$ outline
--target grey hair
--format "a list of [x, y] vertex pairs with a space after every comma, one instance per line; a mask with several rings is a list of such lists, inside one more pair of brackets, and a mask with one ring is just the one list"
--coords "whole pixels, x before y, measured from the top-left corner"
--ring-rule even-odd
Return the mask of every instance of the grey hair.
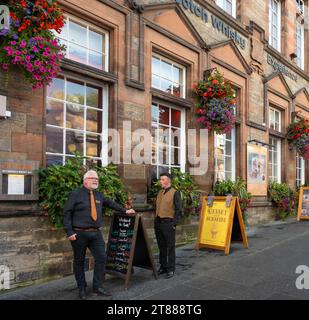
[[90, 176], [94, 174], [97, 175], [97, 172], [93, 170], [89, 170], [84, 174], [83, 179], [84, 181]]

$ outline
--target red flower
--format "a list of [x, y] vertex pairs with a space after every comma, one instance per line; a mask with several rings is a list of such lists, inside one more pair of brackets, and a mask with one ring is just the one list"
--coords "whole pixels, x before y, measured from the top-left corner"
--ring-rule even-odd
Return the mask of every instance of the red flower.
[[218, 84], [218, 80], [214, 79], [212, 82], [213, 85], [217, 85]]

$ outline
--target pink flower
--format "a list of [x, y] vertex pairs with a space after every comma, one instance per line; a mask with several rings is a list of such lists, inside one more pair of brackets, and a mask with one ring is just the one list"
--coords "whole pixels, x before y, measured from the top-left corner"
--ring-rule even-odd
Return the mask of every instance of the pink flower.
[[27, 43], [25, 40], [22, 40], [20, 44], [21, 49], [22, 48], [26, 48], [25, 47]]
[[16, 45], [18, 43], [15, 41], [11, 41], [11, 45]]

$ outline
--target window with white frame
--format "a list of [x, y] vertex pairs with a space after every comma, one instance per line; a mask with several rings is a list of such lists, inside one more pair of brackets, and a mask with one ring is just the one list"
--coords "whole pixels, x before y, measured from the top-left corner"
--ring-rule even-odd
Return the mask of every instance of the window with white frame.
[[66, 53], [66, 58], [85, 64], [104, 71], [108, 71], [108, 65], [109, 33], [86, 23], [77, 21], [70, 17], [67, 17], [63, 28], [60, 34], [55, 33], [60, 39], [62, 44], [66, 45], [67, 48]]
[[47, 165], [55, 163], [65, 164], [66, 158], [74, 156], [74, 152], [78, 152], [84, 156], [90, 157], [100, 164], [106, 164], [106, 159], [107, 155], [105, 149], [103, 151], [103, 141], [107, 141], [107, 137], [103, 135], [103, 131], [106, 136], [107, 130], [102, 129], [108, 127], [108, 89], [106, 85], [101, 87], [85, 82], [66, 77], [53, 79], [51, 84], [47, 88], [46, 113], [46, 151]]
[[169, 60], [158, 55], [154, 54], [152, 57], [152, 87], [164, 91], [173, 95], [179, 97], [185, 98], [185, 67], [178, 64]]
[[281, 4], [279, 0], [269, 0], [269, 42], [271, 46], [279, 51], [281, 50]]
[[296, 0], [296, 4], [297, 12], [300, 14], [304, 14], [304, 1], [302, 0]]
[[235, 128], [233, 128], [231, 132], [227, 134], [220, 135], [215, 133], [215, 181], [223, 181], [229, 178], [234, 182], [236, 175], [236, 167], [235, 160], [236, 150], [236, 146], [235, 139], [236, 141], [235, 132]]
[[280, 184], [281, 180], [281, 140], [277, 138], [273, 137], [270, 137], [269, 144], [270, 144], [269, 149], [269, 177], [270, 181], [279, 182]]
[[226, 12], [235, 18], [236, 18], [236, 9], [237, 1], [235, 0], [216, 0], [217, 5], [219, 6]]
[[297, 56], [296, 60], [297, 64], [300, 68], [304, 69], [304, 25], [297, 21], [296, 22], [296, 52]]
[[281, 112], [278, 110], [272, 107], [269, 107], [269, 128], [270, 128], [279, 132], [281, 132]]
[[305, 184], [305, 162], [303, 158], [298, 154], [296, 156], [296, 186], [299, 187]]
[[172, 107], [165, 104], [155, 103], [152, 104], [152, 159], [153, 170], [152, 175], [154, 178], [158, 178], [162, 172], [171, 172], [171, 168], [177, 168], [184, 172], [185, 170], [186, 145], [185, 138], [185, 110], [176, 107]]

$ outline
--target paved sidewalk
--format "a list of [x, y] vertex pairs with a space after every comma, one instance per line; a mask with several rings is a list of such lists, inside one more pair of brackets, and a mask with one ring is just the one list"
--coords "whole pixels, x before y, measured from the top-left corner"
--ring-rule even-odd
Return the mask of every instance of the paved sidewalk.
[[[131, 278], [130, 288], [124, 291], [124, 280], [107, 275], [106, 285], [113, 293], [113, 300], [146, 300], [150, 299], [159, 300], [172, 299], [181, 300], [208, 299], [212, 300], [233, 299], [270, 299], [274, 300], [281, 299], [309, 299], [309, 290], [298, 290], [294, 284], [298, 276], [295, 272], [297, 265], [309, 265], [309, 221], [296, 222], [294, 219], [287, 222], [277, 222], [248, 230], [249, 249], [244, 249], [241, 244], [231, 244], [230, 256], [225, 256], [223, 252], [204, 249], [196, 251], [193, 244], [177, 248], [177, 269], [174, 277], [167, 280], [162, 277], [155, 281], [151, 271], [137, 268]], [[0, 300], [51, 300], [77, 300], [77, 290], [74, 277], [70, 276], [62, 279], [18, 289], [0, 294]], [[91, 271], [87, 273], [88, 284], [90, 289], [92, 273]], [[94, 297], [90, 295], [89, 300], [108, 299], [101, 297]]]

